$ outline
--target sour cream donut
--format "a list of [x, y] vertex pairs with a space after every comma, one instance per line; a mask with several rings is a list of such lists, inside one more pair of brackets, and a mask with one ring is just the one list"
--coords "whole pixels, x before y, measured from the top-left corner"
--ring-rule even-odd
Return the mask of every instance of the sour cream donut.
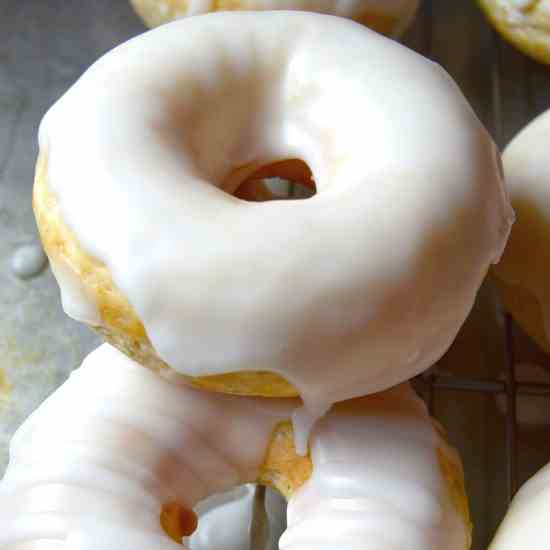
[[550, 164], [548, 160], [548, 151], [550, 151], [550, 110], [537, 118], [519, 133], [505, 149], [503, 156], [507, 185], [517, 219], [501, 261], [494, 271], [504, 304], [519, 324], [546, 352], [550, 353]]
[[22, 425], [12, 440], [10, 464], [0, 486], [0, 548], [9, 549], [62, 548], [66, 550], [164, 550], [182, 548], [175, 543], [196, 526], [190, 510], [202, 498], [241, 483], [256, 481], [277, 487], [288, 499], [288, 528], [281, 538], [280, 549], [327, 548], [327, 544], [348, 550], [390, 547], [399, 550], [467, 550], [470, 542], [470, 526], [460, 461], [429, 417], [425, 407], [406, 384], [379, 395], [337, 405], [314, 429], [309, 457], [298, 456], [292, 448], [291, 400], [271, 400], [214, 394], [171, 383], [135, 363], [107, 344], [91, 354], [80, 369]]
[[352, 19], [386, 35], [399, 36], [407, 27], [412, 20], [418, 7], [418, 0], [130, 0], [131, 5], [149, 27], [154, 27], [181, 18], [217, 11], [250, 11], [295, 10], [314, 12], [344, 17]]
[[[96, 328], [113, 344], [147, 366], [184, 376], [192, 383], [218, 391], [271, 396], [301, 395], [307, 406], [300, 420], [305, 426], [338, 401], [372, 393], [402, 382], [433, 364], [447, 349], [467, 315], [491, 262], [498, 261], [513, 218], [501, 180], [498, 151], [452, 80], [440, 67], [393, 41], [343, 18], [305, 12], [214, 13], [165, 25], [125, 43], [93, 65], [47, 113], [40, 127], [40, 148], [34, 202], [39, 229], [68, 314]], [[240, 185], [258, 172], [314, 180], [317, 194], [306, 200], [250, 202], [235, 197]]]

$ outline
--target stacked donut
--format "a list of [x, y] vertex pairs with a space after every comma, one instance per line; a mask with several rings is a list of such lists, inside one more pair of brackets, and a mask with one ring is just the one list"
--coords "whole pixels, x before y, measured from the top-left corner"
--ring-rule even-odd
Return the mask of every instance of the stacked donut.
[[[448, 348], [471, 308], [483, 277], [502, 253], [513, 217], [503, 186], [497, 149], [454, 83], [440, 67], [388, 39], [344, 18], [292, 11], [211, 14], [170, 23], [123, 44], [100, 60], [49, 110], [42, 123], [33, 202], [39, 229], [68, 314], [94, 328], [109, 342], [90, 355], [78, 372], [21, 426], [12, 443], [10, 464], [0, 488], [1, 513], [0, 548], [61, 548], [69, 550], [171, 548], [197, 527], [192, 508], [204, 497], [242, 483], [257, 482], [273, 486], [289, 499], [287, 528], [280, 548], [388, 548], [465, 550], [471, 544], [470, 525], [460, 461], [406, 381], [433, 364]], [[316, 194], [305, 200], [258, 200], [252, 183], [260, 176], [282, 176], [314, 187]]]

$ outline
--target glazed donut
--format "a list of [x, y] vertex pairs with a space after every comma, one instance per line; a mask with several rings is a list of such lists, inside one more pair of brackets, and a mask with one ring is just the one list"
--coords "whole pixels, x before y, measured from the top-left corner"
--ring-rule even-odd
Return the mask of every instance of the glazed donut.
[[515, 496], [505, 517], [497, 532], [489, 550], [516, 550], [525, 548], [531, 550], [547, 550], [550, 537], [550, 524], [548, 520], [550, 505], [550, 464], [543, 468], [523, 485]]
[[503, 159], [508, 190], [517, 216], [517, 221], [512, 231], [501, 262], [493, 269], [504, 305], [519, 324], [546, 352], [550, 353], [550, 190], [548, 184], [550, 177], [550, 165], [548, 161], [548, 152], [550, 148], [550, 111], [537, 118], [519, 133], [505, 149]]
[[542, 63], [550, 64], [550, 0], [478, 0], [481, 7], [490, 22], [502, 36], [525, 54]]
[[208, 0], [130, 0], [131, 4], [137, 13], [150, 28], [181, 18], [217, 11], [251, 11], [296, 10], [314, 12], [349, 18], [356, 21], [384, 34], [396, 37], [402, 34], [414, 17], [420, 0], [220, 0], [216, 1]]
[[113, 348], [105, 344], [88, 357], [81, 368], [22, 425], [12, 440], [10, 464], [0, 486], [0, 548], [9, 549], [62, 548], [66, 550], [160, 550], [178, 548], [175, 543], [196, 526], [191, 508], [199, 499], [237, 484], [255, 480], [276, 487], [288, 498], [288, 528], [280, 540], [280, 549], [341, 547], [348, 550], [389, 548], [413, 550], [463, 550], [469, 547], [471, 529], [460, 461], [408, 384], [380, 394], [337, 405], [314, 429], [309, 457], [297, 456], [292, 446], [291, 400], [271, 400], [215, 394], [168, 382], [137, 364]]
[[[470, 310], [489, 265], [500, 257], [513, 216], [502, 184], [497, 149], [452, 80], [440, 67], [391, 40], [343, 18], [308, 13], [276, 12], [218, 13], [177, 21], [135, 38], [103, 57], [48, 111], [39, 129], [40, 151], [34, 191], [34, 206], [39, 229], [68, 314], [96, 328], [106, 339], [142, 364], [215, 391], [268, 396], [300, 395], [305, 403], [295, 426], [302, 450], [308, 426], [335, 402], [380, 391], [407, 379], [433, 364], [447, 349]], [[316, 195], [306, 200], [250, 202], [234, 197], [240, 185], [258, 174], [290, 174], [316, 185]]]

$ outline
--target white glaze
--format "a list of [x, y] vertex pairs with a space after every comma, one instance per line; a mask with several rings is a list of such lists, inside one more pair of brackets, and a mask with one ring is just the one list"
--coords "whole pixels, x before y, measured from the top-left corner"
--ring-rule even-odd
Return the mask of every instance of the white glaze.
[[[174, 500], [191, 507], [207, 495], [255, 478], [274, 424], [290, 415], [293, 405], [287, 401], [234, 397], [207, 393], [169, 383], [130, 360], [105, 344], [87, 358], [82, 367], [24, 423], [12, 440], [10, 464], [0, 487], [0, 548], [26, 550], [50, 547], [66, 550], [165, 550], [179, 547], [160, 530], [159, 516], [162, 503]], [[451, 506], [437, 460], [436, 448], [444, 445], [432, 425], [424, 406], [407, 385], [382, 394], [359, 400], [350, 408], [338, 407], [324, 418], [314, 431], [312, 453], [314, 475], [291, 499], [289, 506], [289, 529], [281, 540], [281, 548], [325, 549], [331, 540], [345, 543], [344, 549], [380, 550], [382, 541], [389, 536], [396, 550], [464, 550], [466, 537], [464, 526]]]
[[62, 306], [65, 312], [71, 317], [94, 326], [100, 325], [101, 321], [100, 315], [91, 298], [87, 296], [87, 292], [85, 287], [79, 277], [65, 264], [59, 261], [55, 258], [50, 258], [50, 267], [60, 289]]
[[[439, 469], [435, 448], [446, 447], [429, 420], [425, 407], [407, 384], [364, 399], [359, 406], [347, 412], [338, 406], [319, 422], [313, 433], [312, 459], [314, 466], [312, 478], [290, 499], [288, 510], [288, 528], [280, 540], [280, 550], [300, 548], [362, 550], [389, 548], [397, 550], [465, 550], [468, 546], [469, 535], [451, 503]], [[447, 456], [458, 460], [449, 448]]]
[[488, 550], [548, 550], [550, 538], [550, 524], [549, 520], [550, 514], [550, 464], [543, 468], [522, 486], [514, 498], [506, 515], [496, 534], [495, 538]]
[[288, 417], [293, 406], [292, 401], [271, 400], [223, 396], [175, 386], [136, 364], [108, 345], [103, 345], [86, 359], [82, 367], [24, 423], [13, 438], [10, 450], [10, 463], [0, 487], [0, 548], [25, 540], [53, 539], [66, 541], [64, 550], [102, 549], [134, 550], [178, 548], [165, 535], [160, 526], [159, 515], [163, 503], [176, 501], [190, 508], [207, 496], [255, 479], [275, 424]]
[[13, 254], [11, 260], [11, 270], [16, 276], [22, 279], [27, 279], [38, 275], [44, 268], [47, 262], [47, 258], [40, 243], [31, 243], [18, 247]]
[[[48, 186], [58, 197], [62, 215], [86, 251], [103, 261], [142, 320], [158, 354], [177, 371], [193, 376], [259, 369], [280, 373], [298, 389], [310, 413], [326, 410], [333, 402], [379, 391], [413, 376], [435, 362], [449, 346], [470, 309], [489, 264], [501, 254], [513, 218], [499, 174], [496, 148], [451, 79], [441, 68], [400, 45], [345, 19], [297, 12], [213, 13], [169, 24], [131, 40], [98, 61], [46, 115], [40, 127], [40, 147], [48, 156]], [[295, 157], [304, 159], [313, 171], [318, 193], [308, 200], [250, 203], [230, 196], [241, 181], [229, 176], [236, 167]]]

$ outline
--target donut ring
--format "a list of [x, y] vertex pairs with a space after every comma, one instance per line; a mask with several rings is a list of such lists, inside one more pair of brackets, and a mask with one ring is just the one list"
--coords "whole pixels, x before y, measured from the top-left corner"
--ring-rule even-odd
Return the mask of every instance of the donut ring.
[[155, 27], [180, 18], [218, 11], [241, 11], [296, 10], [313, 12], [349, 18], [374, 30], [389, 36], [398, 37], [403, 33], [413, 19], [419, 4], [419, 0], [386, 0], [382, 3], [378, 0], [350, 0], [343, 2], [338, 0], [204, 0], [130, 0], [130, 3], [136, 12], [149, 27]]
[[478, 0], [479, 4], [489, 21], [504, 38], [525, 54], [538, 61], [550, 65], [550, 2], [546, 0]]
[[[505, 306], [522, 328], [545, 352], [550, 353], [550, 286], [548, 282], [550, 275], [550, 216], [547, 205], [550, 204], [550, 166], [547, 159], [547, 153], [550, 146], [550, 110], [537, 118], [524, 128], [505, 149], [503, 159], [508, 189], [517, 218], [501, 261], [494, 269], [495, 279]], [[536, 257], [536, 269], [533, 269], [533, 262]]]
[[408, 384], [374, 396], [340, 404], [319, 423], [313, 435], [310, 456], [302, 457], [294, 452], [289, 400], [267, 400], [212, 394], [173, 384], [146, 370], [106, 344], [91, 354], [80, 369], [22, 425], [12, 440], [9, 466], [0, 486], [0, 508], [0, 547], [7, 548], [62, 544], [65, 550], [136, 549], [170, 550], [197, 525], [191, 509], [200, 498], [252, 480], [278, 488], [289, 500], [288, 527], [280, 542], [280, 548], [314, 548], [322, 540], [350, 549], [356, 541], [376, 549], [389, 542], [396, 548], [466, 550], [470, 545], [471, 529], [460, 461]]
[[[114, 345], [147, 366], [219, 391], [270, 396], [302, 395], [308, 409], [320, 414], [334, 402], [379, 391], [411, 377], [434, 363], [446, 351], [468, 313], [490, 264], [500, 256], [513, 217], [503, 188], [495, 146], [448, 75], [436, 65], [400, 45], [350, 21], [315, 13], [279, 12], [217, 13], [170, 23], [129, 41], [98, 61], [46, 115], [40, 127], [40, 150], [34, 198], [37, 223], [68, 313], [96, 328]], [[234, 197], [240, 185], [260, 170], [277, 172], [282, 166], [313, 178], [318, 194], [306, 200], [248, 202]], [[433, 135], [446, 137], [433, 156]], [[150, 70], [143, 71], [143, 58], [148, 57]]]

